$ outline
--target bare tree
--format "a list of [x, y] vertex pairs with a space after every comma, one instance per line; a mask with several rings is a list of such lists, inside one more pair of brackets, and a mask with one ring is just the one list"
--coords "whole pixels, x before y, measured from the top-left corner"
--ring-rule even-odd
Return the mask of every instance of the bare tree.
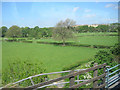
[[66, 40], [74, 37], [73, 34], [73, 30], [72, 32], [73, 28], [72, 26], [74, 26], [76, 22], [70, 19], [65, 19], [67, 20], [63, 21], [62, 20], [56, 24], [55, 29], [53, 31], [53, 37], [55, 40], [59, 40], [63, 41], [63, 46], [65, 46], [65, 42]]

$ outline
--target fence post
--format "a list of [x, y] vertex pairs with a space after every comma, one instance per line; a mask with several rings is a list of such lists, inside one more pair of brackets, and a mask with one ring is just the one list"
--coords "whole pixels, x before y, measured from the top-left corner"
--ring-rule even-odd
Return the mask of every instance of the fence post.
[[[98, 72], [96, 68], [93, 72], [93, 77], [97, 77]], [[96, 80], [94, 81], [93, 82], [93, 88], [96, 88], [98, 84], [98, 81]], [[95, 62], [94, 67], [97, 66], [97, 62], [96, 64]]]
[[[104, 88], [103, 86], [104, 89], [106, 85], [106, 77], [107, 76], [103, 77], [103, 84], [105, 84]], [[106, 66], [104, 66], [103, 69], [103, 73], [106, 73]]]
[[[70, 87], [74, 85], [75, 81], [75, 77], [73, 76], [72, 75], [69, 79], [70, 81]], [[74, 73], [74, 71], [73, 69], [70, 73], [70, 74]]]
[[109, 76], [109, 70], [110, 66], [106, 66], [106, 84], [105, 88], [108, 88]]

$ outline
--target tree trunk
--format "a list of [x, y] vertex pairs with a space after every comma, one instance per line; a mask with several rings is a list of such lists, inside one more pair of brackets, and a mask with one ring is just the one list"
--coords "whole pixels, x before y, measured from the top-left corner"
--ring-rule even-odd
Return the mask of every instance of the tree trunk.
[[63, 46], [65, 46], [65, 40], [63, 38]]

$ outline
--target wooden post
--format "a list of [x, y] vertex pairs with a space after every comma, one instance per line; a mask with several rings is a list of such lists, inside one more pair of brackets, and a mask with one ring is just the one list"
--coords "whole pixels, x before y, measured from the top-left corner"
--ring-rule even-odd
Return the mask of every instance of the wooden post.
[[[74, 85], [75, 81], [75, 77], [73, 76], [69, 78], [70, 82], [70, 87]], [[70, 74], [74, 73], [74, 71], [73, 69], [70, 73]]]
[[[93, 76], [94, 78], [97, 77], [98, 72], [96, 68], [93, 72]], [[93, 88], [96, 88], [98, 85], [98, 81], [96, 80], [94, 81], [93, 82]], [[96, 64], [95, 62], [94, 67], [97, 66], [97, 62]]]
[[[103, 84], [107, 85], [106, 84], [105, 79], [106, 81], [106, 77], [107, 76], [103, 77]], [[104, 66], [103, 69], [103, 73], [107, 73], [104, 71], [106, 70], [106, 66]], [[105, 87], [106, 86], [102, 87], [105, 88]]]

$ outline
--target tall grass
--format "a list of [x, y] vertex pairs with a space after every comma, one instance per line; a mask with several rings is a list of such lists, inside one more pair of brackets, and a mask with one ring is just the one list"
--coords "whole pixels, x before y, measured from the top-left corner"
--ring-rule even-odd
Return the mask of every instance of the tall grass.
[[[31, 61], [27, 60], [23, 62], [19, 59], [15, 60], [14, 62], [8, 61], [8, 65], [6, 69], [3, 70], [2, 75], [2, 84], [5, 85], [12, 83], [17, 81], [28, 77], [34, 75], [39, 74], [45, 72], [46, 68], [45, 70], [45, 67], [42, 66], [42, 62], [38, 64], [37, 63], [33, 64], [35, 63], [31, 63]], [[36, 84], [44, 81], [46, 76], [42, 76], [34, 78], [33, 79], [34, 83]], [[24, 87], [29, 86], [31, 85], [31, 81], [29, 80], [27, 80], [21, 83], [19, 83], [19, 87]]]

